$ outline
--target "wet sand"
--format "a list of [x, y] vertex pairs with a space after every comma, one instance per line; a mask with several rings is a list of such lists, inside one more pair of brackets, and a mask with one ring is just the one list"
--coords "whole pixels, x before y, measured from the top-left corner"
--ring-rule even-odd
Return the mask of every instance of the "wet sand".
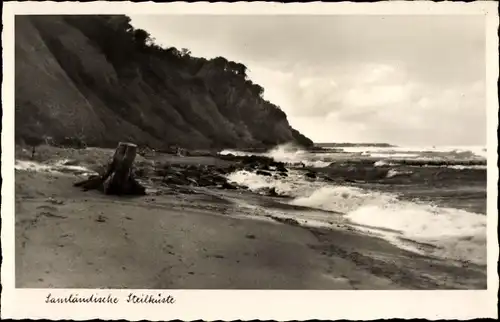
[[16, 288], [89, 288], [194, 289], [486, 289], [486, 267], [424, 257], [402, 250], [379, 238], [368, 236], [341, 225], [328, 229], [303, 227], [271, 220], [254, 220], [251, 213], [246, 213], [234, 200], [249, 202], [266, 197], [232, 191], [199, 189], [165, 189], [156, 195], [132, 198], [105, 196], [95, 191], [84, 192], [71, 186], [77, 180], [74, 175], [21, 171], [16, 171]]

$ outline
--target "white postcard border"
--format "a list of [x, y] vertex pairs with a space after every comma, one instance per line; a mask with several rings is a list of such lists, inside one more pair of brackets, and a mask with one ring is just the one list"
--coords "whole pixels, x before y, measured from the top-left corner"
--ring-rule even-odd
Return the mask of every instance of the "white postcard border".
[[[496, 2], [461, 3], [416, 1], [412, 2], [396, 1], [372, 3], [305, 3], [291, 4], [269, 3], [178, 3], [164, 4], [97, 1], [88, 3], [70, 2], [8, 2], [3, 5], [3, 67], [2, 102], [3, 108], [2, 131], [2, 206], [1, 210], [2, 226], [2, 301], [1, 310], [2, 318], [63, 319], [81, 320], [86, 319], [167, 320], [174, 319], [189, 320], [200, 319], [209, 320], [262, 319], [291, 320], [318, 319], [351, 319], [368, 320], [384, 318], [469, 319], [483, 317], [497, 318], [498, 314], [496, 306], [499, 281], [497, 272], [498, 246], [497, 225], [498, 221], [497, 202], [497, 184], [498, 179], [497, 156], [498, 98], [496, 85], [498, 77], [498, 19]], [[266, 14], [400, 14], [451, 15], [478, 14], [486, 16], [487, 53], [488, 171], [488, 237], [488, 290], [470, 291], [268, 291], [150, 290], [103, 290], [15, 289], [14, 278], [15, 267], [14, 256], [14, 208], [14, 29], [13, 18], [15, 14], [65, 14], [69, 13], [84, 14]], [[46, 304], [45, 299], [49, 293], [62, 297], [70, 294], [106, 296], [110, 294], [120, 298], [120, 304]], [[160, 294], [164, 297], [171, 295], [177, 301], [173, 304], [129, 304], [124, 301], [131, 292], [138, 294]]]

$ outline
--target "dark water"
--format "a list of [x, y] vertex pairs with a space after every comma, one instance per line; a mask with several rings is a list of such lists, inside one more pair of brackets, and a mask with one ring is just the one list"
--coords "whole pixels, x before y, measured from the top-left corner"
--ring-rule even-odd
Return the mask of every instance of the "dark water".
[[375, 162], [371, 161], [356, 161], [337, 163], [332, 163], [329, 167], [311, 169], [326, 179], [335, 182], [343, 181], [354, 186], [372, 190], [395, 193], [402, 199], [414, 201], [422, 201], [432, 203], [438, 206], [461, 209], [471, 212], [486, 214], [487, 182], [487, 173], [485, 168], [442, 166], [434, 166], [430, 165], [418, 166], [396, 164], [375, 166]]

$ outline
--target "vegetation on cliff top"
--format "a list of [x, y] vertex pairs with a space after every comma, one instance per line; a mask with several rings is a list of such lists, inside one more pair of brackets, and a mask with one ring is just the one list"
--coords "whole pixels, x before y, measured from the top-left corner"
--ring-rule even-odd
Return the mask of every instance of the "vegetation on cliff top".
[[209, 59], [193, 57], [188, 49], [164, 48], [156, 44], [147, 31], [134, 28], [128, 16], [66, 16], [16, 16], [16, 140], [31, 141], [49, 137], [56, 142], [64, 142], [69, 136], [95, 146], [114, 146], [118, 140], [127, 140], [157, 148], [178, 145], [190, 148], [242, 148], [263, 147], [292, 142], [305, 146], [312, 146], [312, 142], [289, 125], [285, 113], [277, 106], [263, 99], [264, 88], [248, 79], [246, 65], [220, 57]]

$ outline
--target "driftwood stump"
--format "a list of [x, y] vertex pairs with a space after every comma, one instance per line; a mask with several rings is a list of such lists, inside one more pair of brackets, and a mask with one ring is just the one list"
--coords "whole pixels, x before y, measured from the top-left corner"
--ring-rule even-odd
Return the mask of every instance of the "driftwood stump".
[[133, 177], [132, 170], [132, 166], [136, 156], [137, 150], [137, 145], [130, 143], [120, 142], [114, 153], [113, 158], [109, 164], [105, 173], [98, 176], [93, 176], [86, 180], [74, 184], [74, 186], [81, 187], [85, 190], [98, 189], [109, 195], [145, 195], [145, 188], [136, 181]]

